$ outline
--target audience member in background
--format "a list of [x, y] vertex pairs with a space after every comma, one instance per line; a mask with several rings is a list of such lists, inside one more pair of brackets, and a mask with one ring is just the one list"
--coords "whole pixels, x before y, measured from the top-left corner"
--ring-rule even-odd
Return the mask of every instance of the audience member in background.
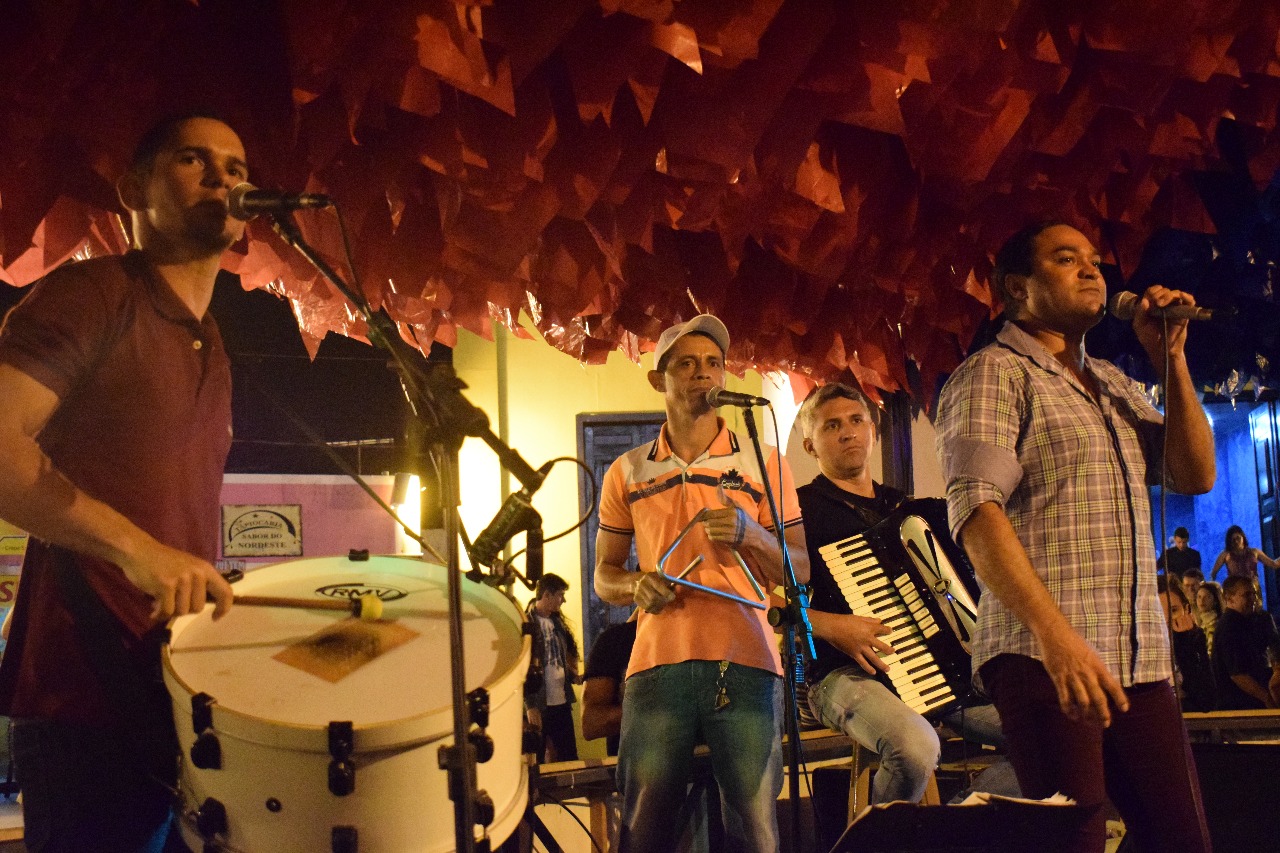
[[1188, 599], [1176, 580], [1177, 576], [1172, 574], [1173, 581], [1166, 581], [1169, 576], [1158, 578], [1158, 590], [1169, 625], [1183, 711], [1207, 712], [1215, 709], [1214, 682], [1205, 632], [1196, 624], [1191, 612]]
[[577, 643], [561, 611], [569, 584], [564, 579], [552, 573], [546, 573], [539, 581], [535, 589], [535, 598], [526, 609], [533, 629], [533, 652], [525, 686], [525, 698], [529, 723], [543, 733], [543, 747], [538, 757], [539, 762], [574, 760], [578, 758], [572, 708], [575, 699], [573, 685], [578, 682], [580, 654]]
[[636, 635], [636, 619], [634, 613], [626, 622], [609, 626], [595, 640], [588, 656], [584, 673], [581, 719], [583, 737], [586, 741], [604, 737], [608, 756], [617, 755], [621, 725], [623, 692], [625, 677]]
[[1217, 623], [1224, 610], [1221, 585], [1212, 581], [1206, 581], [1199, 586], [1196, 596], [1197, 607], [1196, 612], [1197, 622], [1204, 631], [1211, 656], [1212, 654]]
[[1179, 526], [1173, 533], [1173, 546], [1167, 549], [1157, 562], [1157, 569], [1175, 577], [1181, 577], [1186, 570], [1201, 568], [1201, 556], [1199, 551], [1189, 546], [1189, 531], [1184, 527]]
[[1216, 678], [1219, 710], [1243, 710], [1276, 707], [1269, 691], [1272, 669], [1267, 655], [1280, 651], [1280, 637], [1269, 613], [1257, 610], [1259, 597], [1250, 577], [1234, 574], [1223, 583], [1225, 610], [1218, 622], [1213, 654], [1213, 663]]
[[[583, 737], [586, 741], [604, 737], [608, 756], [617, 755], [620, 738], [625, 677], [636, 636], [638, 610], [626, 622], [609, 626], [595, 640], [588, 655], [585, 669], [581, 716]], [[688, 853], [718, 849], [723, 845], [723, 829], [719, 820], [719, 795], [713, 778], [708, 773], [695, 779], [680, 813], [671, 817], [685, 826], [677, 846], [678, 850]], [[616, 849], [622, 798], [615, 792], [608, 798], [610, 849]]]
[[1212, 579], [1217, 581], [1219, 570], [1225, 565], [1228, 577], [1237, 576], [1247, 577], [1251, 579], [1256, 589], [1260, 589], [1257, 566], [1259, 562], [1272, 569], [1280, 568], [1280, 563], [1265, 554], [1260, 550], [1249, 546], [1246, 535], [1239, 525], [1231, 525], [1226, 532], [1224, 549], [1216, 559], [1211, 574]]
[[1199, 567], [1185, 570], [1181, 574], [1179, 581], [1186, 598], [1190, 602], [1192, 615], [1198, 619], [1199, 612], [1198, 597], [1198, 591], [1205, 579], [1204, 574]]

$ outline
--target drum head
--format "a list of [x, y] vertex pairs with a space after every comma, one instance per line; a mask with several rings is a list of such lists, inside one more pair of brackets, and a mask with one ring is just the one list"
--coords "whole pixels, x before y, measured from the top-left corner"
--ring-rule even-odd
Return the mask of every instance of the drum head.
[[[447, 711], [452, 706], [446, 575], [442, 567], [408, 558], [376, 557], [367, 561], [327, 558], [300, 560], [255, 570], [233, 586], [236, 594], [343, 601], [365, 592], [375, 592], [384, 604], [381, 621], [361, 621], [344, 612], [269, 606], [237, 606], [215, 623], [211, 606], [201, 613], [175, 620], [165, 665], [189, 693], [207, 692], [226, 711], [289, 726], [322, 727], [335, 720], [349, 720], [364, 728]], [[520, 663], [522, 644], [519, 612], [500, 592], [462, 578], [466, 684], [467, 691], [495, 682]]]

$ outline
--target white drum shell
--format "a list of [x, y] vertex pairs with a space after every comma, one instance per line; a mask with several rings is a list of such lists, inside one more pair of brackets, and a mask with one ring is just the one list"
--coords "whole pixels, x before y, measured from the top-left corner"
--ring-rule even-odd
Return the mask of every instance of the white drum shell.
[[[212, 623], [210, 610], [175, 620], [164, 653], [164, 676], [173, 704], [183, 759], [183, 801], [189, 813], [211, 797], [226, 806], [229, 828], [222, 840], [230, 851], [330, 851], [333, 827], [354, 827], [361, 853], [434, 853], [454, 850], [454, 820], [445, 771], [438, 768], [438, 749], [453, 742], [445, 569], [408, 558], [379, 557], [361, 563], [338, 558], [300, 560], [255, 570], [234, 586], [237, 594], [314, 597], [318, 588], [359, 583], [408, 591], [406, 598], [384, 603], [384, 616], [420, 633], [334, 685], [286, 666], [272, 657], [279, 649], [347, 617], [343, 612], [235, 606], [222, 623], [238, 617], [243, 626]], [[521, 749], [524, 683], [531, 648], [517, 608], [497, 590], [462, 579], [467, 691], [484, 685], [490, 694], [490, 734], [496, 747], [493, 759], [477, 766], [478, 787], [490, 795], [497, 813], [488, 830], [495, 846], [512, 832], [522, 816], [528, 796], [528, 777]], [[353, 722], [355, 787], [350, 795], [336, 796], [328, 790], [329, 720]], [[212, 726], [221, 748], [221, 770], [193, 767], [189, 754], [194, 740], [191, 697], [202, 692], [213, 695]], [[314, 679], [319, 708], [293, 701]], [[205, 842], [185, 819], [182, 832], [194, 850]], [[216, 638], [235, 638], [220, 646]]]

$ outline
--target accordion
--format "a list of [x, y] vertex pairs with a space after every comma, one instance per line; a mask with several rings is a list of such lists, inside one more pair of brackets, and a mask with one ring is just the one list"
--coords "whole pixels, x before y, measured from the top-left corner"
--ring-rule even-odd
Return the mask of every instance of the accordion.
[[970, 671], [971, 647], [979, 593], [973, 568], [948, 533], [945, 501], [934, 498], [903, 502], [892, 514], [866, 532], [820, 548], [819, 552], [854, 615], [880, 619], [892, 632], [882, 638], [896, 650], [883, 658], [889, 667], [888, 676], [897, 694], [909, 707], [929, 719], [974, 702]]

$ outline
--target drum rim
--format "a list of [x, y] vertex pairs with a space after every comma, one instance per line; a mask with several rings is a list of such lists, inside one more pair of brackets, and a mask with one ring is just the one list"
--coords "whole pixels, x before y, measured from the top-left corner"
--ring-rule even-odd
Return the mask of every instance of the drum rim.
[[[311, 725], [271, 719], [219, 704], [215, 698], [210, 707], [214, 732], [264, 746], [307, 752], [328, 753], [328, 725]], [[452, 738], [452, 702], [407, 717], [354, 726], [354, 752], [358, 754], [395, 749], [416, 748], [425, 744]], [[521, 635], [521, 648], [510, 665], [479, 686], [488, 690], [494, 710], [514, 698], [523, 704], [523, 683], [532, 653], [532, 638], [523, 631], [524, 615], [512, 599], [502, 591], [462, 576], [462, 581], [472, 583], [472, 589], [498, 607]], [[162, 671], [180, 731], [192, 731], [190, 699], [200, 693], [179, 674], [172, 660], [172, 640], [178, 630], [211, 610], [213, 605], [209, 603], [201, 613], [178, 617], [169, 621], [166, 640], [161, 647]], [[303, 558], [260, 567], [254, 571], [309, 562], [330, 562], [347, 558], [339, 556]], [[404, 555], [384, 555], [372, 559], [402, 559], [448, 571], [442, 565]], [[437, 718], [443, 718], [447, 723], [444, 727], [430, 725]], [[178, 691], [185, 701], [179, 701]]]

